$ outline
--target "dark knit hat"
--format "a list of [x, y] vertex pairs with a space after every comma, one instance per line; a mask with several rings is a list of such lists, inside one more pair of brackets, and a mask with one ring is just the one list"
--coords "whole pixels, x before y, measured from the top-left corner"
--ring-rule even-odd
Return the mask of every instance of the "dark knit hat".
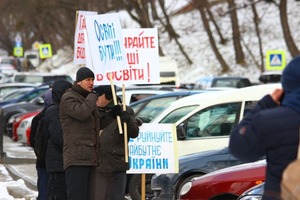
[[284, 91], [288, 93], [294, 90], [299, 89], [300, 89], [300, 56], [296, 56], [298, 57], [293, 58], [287, 65], [284, 70], [281, 77], [281, 83]]
[[[103, 94], [105, 94], [105, 96], [107, 100], [111, 100], [113, 97], [112, 91], [111, 89], [111, 85], [101, 85], [94, 88], [94, 89], [100, 97]], [[116, 88], [115, 85], [114, 87]]]
[[86, 67], [82, 67], [80, 68], [79, 68], [76, 74], [76, 82], [78, 82], [88, 78], [92, 78], [94, 79], [95, 77], [93, 71]]

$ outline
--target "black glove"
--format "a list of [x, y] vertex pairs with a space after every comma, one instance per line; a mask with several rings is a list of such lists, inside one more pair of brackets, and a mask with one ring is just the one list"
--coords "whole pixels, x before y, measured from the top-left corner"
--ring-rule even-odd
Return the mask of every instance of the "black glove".
[[122, 109], [120, 105], [116, 105], [112, 107], [110, 111], [110, 114], [112, 118], [116, 118], [116, 116], [121, 116], [122, 112]]
[[144, 123], [143, 122], [142, 118], [138, 117], [136, 119], [135, 117], [135, 122], [136, 122], [138, 126], [140, 126]]
[[129, 113], [130, 112], [124, 111], [122, 111], [121, 120], [124, 122], [129, 123], [131, 121], [131, 117]]
[[98, 92], [94, 90], [91, 92], [97, 95], [98, 98], [100, 96]]

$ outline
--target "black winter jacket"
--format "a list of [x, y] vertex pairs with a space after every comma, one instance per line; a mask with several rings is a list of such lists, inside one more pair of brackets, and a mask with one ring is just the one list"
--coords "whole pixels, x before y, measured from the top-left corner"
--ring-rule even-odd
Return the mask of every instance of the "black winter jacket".
[[45, 161], [46, 159], [46, 165], [47, 171], [48, 173], [53, 172], [64, 172], [63, 165], [63, 133], [60, 121], [59, 110], [59, 104], [53, 104], [47, 109], [45, 117], [45, 134], [48, 139], [49, 137], [48, 141]]
[[[125, 153], [124, 134], [120, 134], [118, 129], [117, 120], [112, 118], [109, 113], [110, 109], [110, 106], [107, 106], [105, 109], [99, 108], [101, 129], [99, 136], [98, 143], [99, 165], [96, 169], [97, 172], [123, 172], [129, 169], [129, 163], [125, 163]], [[139, 127], [134, 118], [134, 112], [131, 108], [127, 106], [126, 109], [130, 114], [131, 120], [127, 125], [127, 130], [128, 138], [137, 138], [139, 131]]]
[[[45, 107], [40, 113], [35, 116], [34, 117], [32, 120], [31, 124], [30, 135], [29, 140], [30, 138], [30, 146], [33, 148], [35, 148], [35, 137], [38, 125], [41, 118], [44, 117], [46, 111]], [[45, 160], [43, 159], [41, 159], [37, 158], [36, 161], [36, 168], [46, 168]]]
[[300, 114], [297, 112], [287, 107], [279, 106], [274, 102], [270, 95], [267, 95], [261, 99], [253, 109], [243, 119], [233, 130], [230, 137], [229, 148], [232, 154], [238, 158], [245, 161], [255, 161], [263, 156], [266, 156], [267, 163], [265, 189], [263, 200], [271, 199], [277, 199], [280, 195], [280, 185], [283, 171], [289, 163], [296, 159], [299, 137]]

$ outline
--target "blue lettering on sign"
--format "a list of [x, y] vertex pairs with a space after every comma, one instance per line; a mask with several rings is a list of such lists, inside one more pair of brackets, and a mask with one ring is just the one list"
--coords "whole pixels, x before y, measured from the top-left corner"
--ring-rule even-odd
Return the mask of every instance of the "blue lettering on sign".
[[130, 164], [130, 168], [133, 169], [168, 169], [169, 167], [168, 159], [166, 158], [133, 158], [129, 157]]

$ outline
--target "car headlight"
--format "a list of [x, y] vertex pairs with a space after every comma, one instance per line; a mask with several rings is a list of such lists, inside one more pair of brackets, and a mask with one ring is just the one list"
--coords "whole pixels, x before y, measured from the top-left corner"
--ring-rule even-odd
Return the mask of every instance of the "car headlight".
[[262, 196], [260, 195], [251, 195], [249, 196], [245, 196], [238, 199], [240, 200], [261, 200], [262, 198]]
[[190, 181], [188, 182], [182, 186], [182, 187], [179, 193], [180, 195], [184, 195], [189, 192], [192, 187], [192, 182]]
[[26, 120], [24, 121], [20, 124], [20, 127], [22, 128], [26, 127], [29, 122]]

